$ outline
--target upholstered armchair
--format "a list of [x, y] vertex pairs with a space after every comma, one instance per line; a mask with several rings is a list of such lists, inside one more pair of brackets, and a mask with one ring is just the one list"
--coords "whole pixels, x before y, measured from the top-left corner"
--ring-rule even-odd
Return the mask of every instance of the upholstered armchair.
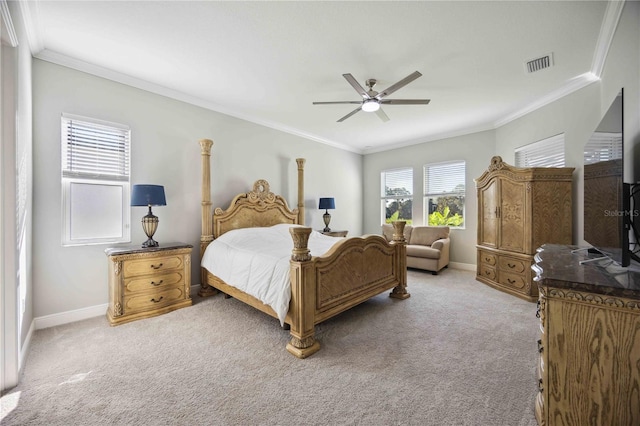
[[[442, 269], [448, 266], [449, 262], [449, 258], [450, 240], [449, 236], [450, 228], [445, 226], [441, 227], [437, 226], [413, 226], [405, 225], [404, 235], [407, 242], [407, 267], [431, 271], [434, 276]], [[382, 234], [387, 241], [391, 241], [393, 237], [393, 226], [385, 223], [382, 227]]]

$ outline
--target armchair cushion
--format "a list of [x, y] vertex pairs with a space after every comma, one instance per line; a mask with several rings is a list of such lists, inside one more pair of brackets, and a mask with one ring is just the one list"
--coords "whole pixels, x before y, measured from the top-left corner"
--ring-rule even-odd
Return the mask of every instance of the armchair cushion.
[[449, 237], [449, 227], [418, 226], [413, 229], [411, 233], [411, 237], [408, 243], [412, 245], [430, 246], [436, 241], [441, 239], [445, 239]]

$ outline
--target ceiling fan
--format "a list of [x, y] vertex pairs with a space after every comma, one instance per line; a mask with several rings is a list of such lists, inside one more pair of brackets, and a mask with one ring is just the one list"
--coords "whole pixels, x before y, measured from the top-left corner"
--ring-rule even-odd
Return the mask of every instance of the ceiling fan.
[[345, 116], [336, 121], [341, 122], [360, 111], [371, 112], [375, 112], [380, 119], [384, 122], [389, 121], [389, 118], [382, 109], [380, 105], [425, 105], [429, 103], [430, 99], [384, 99], [389, 95], [421, 76], [420, 72], [416, 71], [381, 92], [374, 91], [373, 88], [377, 81], [374, 79], [368, 79], [365, 83], [369, 90], [365, 90], [356, 80], [351, 74], [342, 74], [347, 81], [362, 97], [363, 101], [340, 101], [318, 102], [313, 102], [314, 105], [329, 104], [359, 104], [360, 106]]

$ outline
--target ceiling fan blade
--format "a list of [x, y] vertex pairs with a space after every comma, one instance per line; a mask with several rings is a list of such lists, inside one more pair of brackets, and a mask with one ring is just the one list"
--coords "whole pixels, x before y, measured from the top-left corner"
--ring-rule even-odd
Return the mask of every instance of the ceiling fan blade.
[[389, 118], [386, 114], [382, 109], [383, 108], [379, 108], [376, 112], [375, 110], [376, 115], [380, 118], [381, 121], [385, 122], [389, 121]]
[[366, 90], [362, 87], [352, 75], [347, 73], [342, 75], [356, 91], [365, 99], [370, 99], [370, 97]]
[[358, 107], [358, 108], [354, 110], [348, 114], [338, 120], [337, 121], [337, 122], [341, 122], [345, 120], [360, 111], [361, 111], [361, 107]]
[[394, 84], [390, 86], [386, 89], [376, 95], [375, 98], [380, 100], [385, 97], [398, 90], [422, 75], [420, 72], [416, 71], [415, 72]]
[[431, 99], [384, 99], [379, 101], [381, 104], [390, 105], [425, 105], [429, 104], [430, 100]]
[[330, 101], [326, 102], [313, 102], [314, 105], [333, 104], [362, 104], [362, 101]]

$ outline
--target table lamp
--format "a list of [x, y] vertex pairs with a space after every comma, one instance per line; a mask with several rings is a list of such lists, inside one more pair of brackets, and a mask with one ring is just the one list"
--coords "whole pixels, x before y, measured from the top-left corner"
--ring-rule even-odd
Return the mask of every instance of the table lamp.
[[328, 209], [335, 209], [335, 203], [334, 198], [319, 198], [319, 209], [325, 209], [325, 215], [324, 213], [323, 218], [325, 225], [325, 229], [324, 227], [323, 232], [330, 232], [329, 224], [332, 216], [328, 213]]
[[153, 215], [152, 210], [152, 206], [166, 206], [166, 201], [164, 187], [160, 185], [148, 185], [133, 185], [131, 196], [131, 206], [148, 206], [148, 214], [142, 218], [142, 226], [144, 231], [148, 238], [142, 245], [143, 248], [152, 247], [157, 247], [160, 245], [152, 238], [157, 229], [159, 220], [157, 216]]

